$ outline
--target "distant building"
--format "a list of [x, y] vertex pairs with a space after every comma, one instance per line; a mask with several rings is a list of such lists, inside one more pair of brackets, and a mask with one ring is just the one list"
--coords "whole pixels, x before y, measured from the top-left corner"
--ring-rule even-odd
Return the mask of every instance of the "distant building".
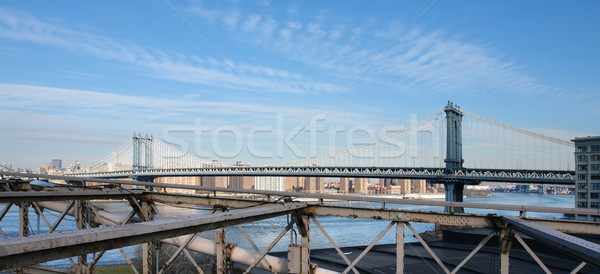
[[339, 193], [345, 194], [349, 192], [349, 185], [348, 178], [340, 178], [339, 181]]
[[387, 185], [387, 193], [390, 194], [398, 195], [399, 194], [403, 194], [402, 191], [402, 186], [393, 185], [389, 185], [388, 187]]
[[325, 181], [323, 177], [316, 177], [315, 180], [315, 192], [318, 193], [323, 193], [323, 192], [325, 188]]
[[230, 188], [239, 189], [254, 189], [255, 187], [255, 177], [245, 176], [230, 176], [229, 178]]
[[[600, 136], [591, 136], [586, 137], [578, 137], [572, 140], [575, 144], [576, 191], [575, 202], [575, 207], [582, 208], [596, 209], [600, 208], [600, 199], [599, 195], [600, 191]], [[599, 220], [600, 216], [594, 215], [577, 215], [575, 219], [584, 220]]]
[[[199, 183], [202, 186], [213, 187], [224, 188], [228, 188], [230, 184], [230, 179], [229, 177], [217, 176], [202, 176]], [[202, 162], [201, 167], [205, 168], [218, 167], [223, 167], [226, 165], [222, 162], [217, 160], [212, 160], [211, 162], [203, 163]]]
[[405, 194], [404, 195], [413, 193], [412, 192], [412, 187], [411, 180], [409, 179], [399, 179], [397, 182], [398, 186], [400, 186], [401, 192], [401, 194]]
[[229, 177], [225, 177], [221, 176], [220, 177], [210, 176], [203, 176], [205, 177], [201, 177], [200, 184], [201, 186], [214, 187], [223, 188], [227, 188], [229, 185]]
[[314, 177], [304, 177], [303, 191], [305, 192], [314, 193], [316, 192], [316, 178]]
[[353, 183], [353, 189], [354, 193], [359, 194], [367, 194], [368, 192], [368, 186], [369, 180], [366, 178], [354, 178]]
[[286, 182], [285, 177], [255, 177], [255, 189], [258, 190], [280, 191], [285, 191], [286, 186]]
[[62, 160], [60, 159], [54, 159], [53, 158], [52, 163], [53, 170], [56, 170], [57, 171], [62, 169]]
[[[200, 185], [201, 177], [160, 177], [154, 179], [154, 182], [160, 183], [180, 185], [188, 185], [195, 186]], [[195, 194], [197, 191], [189, 189], [173, 188], [164, 188], [165, 191], [170, 193], [191, 194]]]
[[46, 164], [42, 164], [42, 165], [40, 169], [40, 174], [46, 174], [51, 173], [53, 169], [53, 165], [50, 163]]
[[427, 191], [426, 184], [426, 180], [422, 180], [415, 179], [411, 180], [412, 185], [411, 188], [412, 193], [426, 193]]
[[285, 178], [285, 182], [286, 188], [285, 186], [285, 191], [290, 192], [296, 191], [302, 188], [302, 187], [299, 181], [300, 181], [300, 178], [298, 177], [287, 177]]
[[[229, 186], [230, 188], [239, 189], [254, 189], [255, 187], [255, 177], [251, 176], [230, 176], [229, 179]], [[251, 164], [242, 162], [237, 160], [234, 166], [243, 167], [247, 167], [251, 166]]]

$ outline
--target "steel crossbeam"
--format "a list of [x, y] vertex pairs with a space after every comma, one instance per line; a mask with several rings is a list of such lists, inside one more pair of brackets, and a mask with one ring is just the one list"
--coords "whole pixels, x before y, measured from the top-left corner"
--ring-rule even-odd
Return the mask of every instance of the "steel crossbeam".
[[72, 256], [120, 247], [204, 231], [238, 224], [253, 221], [265, 219], [290, 213], [307, 206], [303, 203], [292, 203], [284, 205], [275, 205], [268, 207], [245, 209], [198, 217], [181, 220], [161, 220], [142, 223], [99, 228], [54, 234], [38, 235], [26, 238], [22, 237], [6, 240], [0, 246], [0, 269], [9, 269]]
[[140, 189], [136, 190], [99, 190], [77, 191], [62, 191], [40, 192], [35, 191], [17, 192], [0, 192], [0, 203], [6, 203], [32, 202], [43, 201], [51, 201], [74, 200], [83, 200], [106, 199], [124, 199], [130, 197], [141, 197], [143, 190]]
[[[335, 242], [325, 230], [313, 215], [309, 216], [322, 233], [328, 240], [332, 245], [338, 253], [338, 255], [347, 263], [348, 267], [351, 263], [350, 261], [343, 252], [338, 246]], [[352, 270], [355, 274], [359, 274], [359, 273], [355, 267], [353, 265]]]
[[510, 224], [512, 228], [541, 242], [546, 244], [573, 256], [581, 259], [587, 263], [600, 267], [600, 245], [595, 243], [572, 236], [537, 224], [531, 223], [521, 219], [504, 216], [500, 218], [505, 222]]

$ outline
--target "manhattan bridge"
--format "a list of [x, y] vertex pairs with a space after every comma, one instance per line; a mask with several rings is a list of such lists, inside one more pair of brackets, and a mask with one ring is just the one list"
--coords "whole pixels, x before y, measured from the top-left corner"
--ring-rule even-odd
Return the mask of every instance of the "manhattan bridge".
[[[104, 254], [118, 249], [134, 273], [164, 273], [177, 260], [187, 259], [199, 274], [207, 270], [217, 273], [229, 273], [235, 263], [250, 273], [259, 268], [271, 273], [334, 273], [389, 272], [498, 273], [491, 268], [487, 271], [480, 266], [498, 264], [499, 273], [538, 271], [546, 272], [596, 273], [600, 266], [600, 245], [566, 233], [599, 234], [599, 222], [525, 216], [529, 212], [600, 216], [599, 209], [568, 208], [462, 202], [465, 185], [476, 185], [483, 182], [574, 185], [574, 145], [570, 142], [520, 129], [473, 114], [449, 102], [447, 106], [395, 131], [391, 131], [371, 141], [306, 160], [266, 166], [227, 165], [190, 155], [157, 138], [137, 134], [84, 172], [64, 176], [20, 173], [0, 170], [0, 204], [6, 204], [0, 215], [0, 222], [12, 218], [13, 225], [0, 224], [0, 270], [35, 271], [55, 270], [38, 264], [58, 259], [70, 259], [70, 272], [91, 273]], [[418, 179], [434, 184], [444, 184], [446, 201], [404, 199], [397, 197], [296, 192], [160, 183], [153, 180], [164, 177], [201, 177], [205, 176], [304, 177]], [[354, 219], [388, 223], [367, 247], [339, 247], [316, 217], [345, 218], [354, 224]], [[441, 227], [472, 227], [486, 231], [476, 245], [467, 245], [462, 237], [459, 244], [424, 240], [411, 223], [431, 223]], [[258, 248], [254, 240], [270, 237], [262, 231], [252, 239], [241, 225], [284, 216], [269, 226], [284, 227], [265, 249]], [[237, 228], [255, 250], [246, 249], [226, 240], [226, 234]], [[192, 216], [172, 217], [162, 205], [184, 206], [188, 209], [200, 207]], [[125, 217], [105, 210], [98, 206], [108, 200], [122, 204], [131, 212]], [[315, 227], [336, 250], [313, 250]], [[203, 268], [188, 252], [193, 251], [214, 257], [214, 269]], [[50, 190], [32, 191], [34, 178], [62, 181]], [[139, 244], [142, 248], [139, 263], [133, 262], [123, 248]], [[286, 236], [290, 242], [286, 252], [278, 256], [270, 251]], [[562, 254], [560, 258], [546, 255], [536, 249], [539, 242]], [[390, 246], [376, 244], [394, 227], [395, 243]], [[159, 253], [164, 244], [178, 249], [161, 263]], [[166, 189], [193, 190], [196, 194], [173, 193]], [[443, 211], [418, 210], [421, 206], [442, 207]], [[214, 231], [216, 240], [209, 239], [198, 233]], [[64, 222], [66, 215], [73, 219], [76, 230]], [[38, 217], [36, 234], [30, 219], [30, 215]], [[515, 211], [519, 217], [495, 213], [501, 211]], [[486, 215], [468, 211], [482, 209], [494, 212]], [[412, 234], [418, 242], [411, 243], [404, 238]], [[534, 260], [529, 264], [522, 259], [528, 255]], [[49, 229], [41, 228], [41, 218]], [[197, 213], [208, 208], [212, 213]]]
[[206, 159], [202, 159], [178, 150], [154, 137], [135, 135], [105, 158], [92, 165], [85, 173], [71, 174], [77, 176], [103, 178], [131, 178], [148, 182], [159, 177], [206, 176], [279, 176], [360, 178], [423, 179], [430, 183], [444, 183], [446, 191], [446, 200], [462, 202], [464, 185], [475, 185], [481, 182], [501, 182], [574, 185], [574, 146], [572, 142], [542, 135], [491, 120], [462, 109], [448, 101], [447, 106], [424, 117], [396, 131], [389, 132], [371, 141], [352, 147], [339, 150], [334, 153], [304, 160], [277, 165], [248, 167], [215, 165]]

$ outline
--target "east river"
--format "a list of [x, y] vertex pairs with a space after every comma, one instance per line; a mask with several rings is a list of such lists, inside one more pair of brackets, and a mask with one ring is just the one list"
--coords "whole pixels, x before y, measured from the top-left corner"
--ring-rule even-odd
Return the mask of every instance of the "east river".
[[[321, 216], [316, 218], [328, 233], [339, 246], [353, 246], [368, 245], [386, 226], [389, 222], [380, 220], [362, 219], [352, 219], [339, 217]], [[527, 193], [493, 193], [496, 197], [480, 198], [466, 198], [464, 202], [499, 204], [528, 205], [572, 208], [574, 204], [574, 195], [547, 195]], [[287, 223], [287, 216], [274, 218], [241, 225], [260, 249], [264, 250], [271, 242], [285, 227]], [[211, 213], [208, 209], [200, 207], [178, 207], [166, 205], [159, 205], [159, 211], [169, 218], [178, 218]], [[16, 237], [18, 233], [18, 208], [14, 205], [0, 223], [0, 226], [9, 238]], [[226, 240], [244, 248], [251, 250], [251, 246], [237, 227], [228, 227], [226, 231]], [[311, 249], [332, 248], [330, 243], [314, 224], [311, 224]], [[123, 216], [129, 213], [131, 207], [122, 203], [95, 203], [99, 206], [112, 213]], [[124, 263], [123, 257], [117, 249], [105, 253], [99, 264], [115, 264]], [[387, 208], [394, 208], [427, 211], [442, 211], [440, 207], [385, 204]], [[518, 216], [519, 212], [507, 211], [499, 211], [465, 208], [466, 213], [484, 214], [495, 213], [501, 215], [507, 215]], [[75, 220], [69, 216], [63, 221], [56, 232], [70, 231], [75, 229]], [[30, 213], [30, 228], [31, 234], [38, 234], [38, 217], [31, 208]], [[289, 231], [284, 238], [274, 247], [273, 251], [285, 251], [290, 243]], [[563, 214], [528, 212], [527, 217], [563, 218]], [[395, 233], [392, 229], [377, 243], [386, 244], [395, 243]], [[424, 223], [411, 223], [419, 233], [433, 229], [435, 225]], [[381, 203], [371, 203], [351, 202], [352, 206], [381, 208]], [[44, 213], [49, 222], [53, 223], [57, 218], [59, 214], [45, 209]], [[137, 257], [137, 246], [123, 248], [129, 257]], [[47, 264], [59, 266], [71, 264], [67, 259], [45, 263]], [[214, 239], [214, 230], [198, 234], [202, 237]], [[46, 233], [48, 229], [42, 219], [39, 229], [40, 234]], [[407, 242], [416, 241], [407, 228], [405, 237]], [[0, 207], [5, 208], [4, 203]]]

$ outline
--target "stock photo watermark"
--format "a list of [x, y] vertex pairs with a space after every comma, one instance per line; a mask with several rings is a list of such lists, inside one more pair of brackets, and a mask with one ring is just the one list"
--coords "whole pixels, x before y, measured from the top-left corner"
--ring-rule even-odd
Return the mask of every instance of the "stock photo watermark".
[[193, 124], [167, 126], [163, 128], [161, 137], [166, 143], [179, 149], [183, 154], [170, 157], [180, 157], [188, 153], [204, 159], [217, 158], [230, 159], [245, 155], [257, 158], [286, 159], [286, 158], [309, 159], [320, 157], [387, 158], [410, 157], [415, 158], [423, 154], [422, 150], [417, 149], [419, 144], [426, 145], [430, 148], [426, 151], [432, 157], [439, 157], [439, 134], [426, 125], [420, 127], [415, 114], [411, 115], [409, 125], [394, 125], [377, 128], [366, 124], [361, 124], [349, 127], [328, 123], [325, 115], [314, 115], [303, 124], [286, 122], [286, 117], [281, 114], [277, 114], [271, 125], [256, 126], [210, 125], [198, 117]]

